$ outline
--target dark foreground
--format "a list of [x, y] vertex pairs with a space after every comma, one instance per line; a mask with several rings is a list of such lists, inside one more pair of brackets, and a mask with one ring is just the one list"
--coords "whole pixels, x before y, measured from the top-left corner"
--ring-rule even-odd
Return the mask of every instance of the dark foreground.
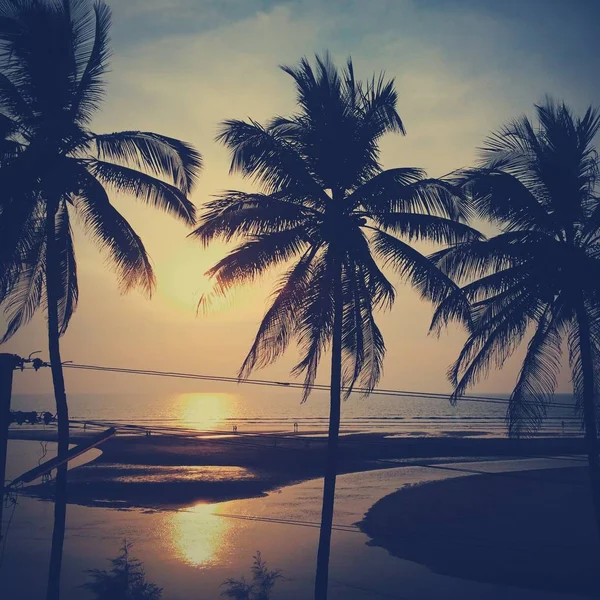
[[600, 598], [600, 545], [597, 540], [586, 468], [574, 468], [480, 475], [446, 480], [403, 489], [382, 499], [371, 508], [359, 527], [372, 538], [372, 545], [383, 547], [395, 556], [425, 564], [437, 573], [480, 581], [508, 584], [556, 592], [569, 592]]

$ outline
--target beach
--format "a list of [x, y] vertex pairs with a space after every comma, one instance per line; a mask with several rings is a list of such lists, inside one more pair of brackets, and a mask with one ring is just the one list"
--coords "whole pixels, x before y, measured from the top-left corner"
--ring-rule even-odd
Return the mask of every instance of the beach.
[[[279, 432], [256, 434], [182, 433], [165, 435], [121, 434], [102, 444], [100, 455], [90, 462], [69, 472], [69, 502], [76, 504], [151, 508], [187, 506], [199, 501], [212, 502], [255, 497], [284, 486], [323, 476], [325, 462], [326, 438], [317, 434], [297, 435]], [[391, 437], [384, 434], [356, 433], [341, 436], [339, 444], [338, 473], [349, 473], [394, 468], [400, 465], [418, 464], [423, 461], [444, 462], [477, 458], [552, 456], [583, 453], [582, 440], [575, 438], [545, 438], [517, 440], [505, 438], [467, 437]], [[21, 431], [14, 429], [10, 437], [31, 440], [54, 440], [54, 430]], [[24, 493], [47, 499], [53, 496], [52, 486], [38, 484], [25, 488]], [[78, 430], [72, 437], [73, 443], [83, 443], [91, 438], [92, 434]]]
[[437, 573], [475, 580], [515, 585], [526, 588], [576, 594], [592, 597], [600, 597], [600, 546], [594, 524], [587, 469], [582, 466], [508, 473], [481, 474], [458, 479], [451, 479], [405, 488], [381, 499], [367, 513], [359, 526], [371, 539], [370, 543], [388, 550], [392, 555], [426, 565]]

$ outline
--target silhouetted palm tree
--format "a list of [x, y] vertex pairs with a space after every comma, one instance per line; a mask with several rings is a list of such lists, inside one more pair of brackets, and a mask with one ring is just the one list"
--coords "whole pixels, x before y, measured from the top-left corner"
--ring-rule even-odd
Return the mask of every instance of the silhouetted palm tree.
[[580, 118], [576, 118], [566, 106], [549, 101], [537, 107], [538, 127], [524, 117], [511, 122], [487, 139], [480, 167], [460, 174], [458, 178], [480, 217], [490, 220], [502, 232], [488, 240], [463, 243], [436, 255], [435, 261], [442, 270], [464, 286], [460, 294], [455, 294], [441, 304], [434, 318], [439, 326], [454, 316], [454, 300], [459, 299], [463, 311], [463, 294], [472, 304], [472, 331], [458, 359], [449, 371], [456, 399], [494, 365], [501, 366], [528, 333], [532, 333], [516, 386], [511, 396], [507, 414], [509, 434], [516, 436], [534, 433], [541, 425], [556, 387], [563, 341], [567, 340], [576, 404], [583, 417], [593, 497], [600, 534], [600, 464], [597, 435], [600, 356], [600, 164], [592, 141], [600, 127], [600, 114], [591, 108]]
[[214, 294], [222, 295], [238, 284], [251, 282], [271, 268], [295, 262], [282, 277], [250, 351], [240, 371], [240, 378], [277, 360], [293, 338], [300, 346], [303, 354], [293, 373], [305, 373], [305, 401], [316, 378], [319, 361], [326, 351], [331, 351], [331, 395], [328, 448], [315, 594], [318, 599], [326, 598], [342, 390], [348, 396], [356, 382], [368, 393], [379, 381], [385, 348], [383, 338], [374, 320], [375, 309], [393, 305], [394, 288], [377, 264], [376, 258], [413, 283], [425, 297], [440, 301], [454, 285], [419, 252], [396, 236], [451, 244], [477, 237], [477, 233], [460, 221], [464, 217], [461, 205], [443, 183], [425, 179], [422, 170], [414, 168], [381, 169], [378, 142], [385, 133], [405, 131], [396, 109], [397, 95], [392, 81], [380, 76], [364, 84], [356, 80], [351, 60], [339, 73], [327, 57], [317, 58], [315, 71], [305, 58], [298, 66], [282, 68], [294, 79], [300, 112], [290, 118], [276, 117], [264, 127], [255, 121], [226, 121], [218, 137], [232, 152], [231, 171], [256, 179], [263, 193], [229, 191], [205, 205], [194, 235], [206, 245], [216, 238], [243, 242], [208, 272], [215, 280]]
[[[77, 302], [76, 264], [70, 222], [74, 213], [101, 248], [107, 250], [125, 291], [137, 285], [149, 294], [155, 282], [152, 267], [140, 238], [110, 202], [107, 189], [130, 194], [191, 224], [195, 222], [194, 205], [186, 198], [200, 166], [200, 155], [187, 143], [152, 133], [134, 131], [97, 135], [88, 130], [92, 118], [103, 98], [109, 48], [110, 9], [100, 0], [3, 0], [0, 4], [0, 188], [0, 300], [3, 304], [8, 324], [2, 342], [11, 337], [41, 305], [47, 309], [50, 359], [58, 418], [58, 454], [63, 455], [68, 450], [69, 429], [67, 404], [58, 337], [65, 332]], [[57, 597], [65, 519], [66, 465], [58, 469], [52, 556], [50, 566], [48, 597]]]

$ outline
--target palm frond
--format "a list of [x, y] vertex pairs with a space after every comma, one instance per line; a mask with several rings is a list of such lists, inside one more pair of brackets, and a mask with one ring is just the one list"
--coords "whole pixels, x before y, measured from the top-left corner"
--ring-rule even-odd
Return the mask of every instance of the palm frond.
[[539, 255], [541, 243], [549, 239], [542, 235], [526, 231], [516, 231], [501, 234], [485, 240], [475, 240], [458, 244], [452, 247], [433, 253], [429, 258], [442, 272], [457, 282], [470, 282], [476, 279], [526, 263], [530, 257]]
[[426, 241], [447, 245], [463, 243], [475, 240], [480, 240], [484, 237], [480, 232], [463, 223], [435, 215], [398, 212], [386, 212], [371, 215], [377, 226], [385, 231], [406, 237], [409, 241], [416, 240]]
[[255, 121], [246, 122], [237, 120], [230, 120], [223, 123], [217, 139], [230, 149], [232, 157], [230, 172], [253, 178], [263, 185], [267, 192], [280, 191], [290, 187], [301, 190], [318, 207], [329, 200], [306, 167], [302, 159], [290, 144], [277, 131], [268, 131]]
[[600, 125], [597, 115], [590, 111], [588, 126], [592, 128], [586, 133], [592, 133], [592, 138], [582, 135], [579, 121], [564, 103], [556, 103], [547, 98], [545, 104], [536, 106], [541, 127], [539, 136], [541, 148], [536, 157], [536, 171], [547, 192], [552, 209], [560, 220], [564, 229], [568, 229], [585, 218], [586, 199], [598, 182], [598, 163], [596, 154], [591, 145], [594, 135]]
[[204, 247], [217, 238], [227, 242], [240, 237], [270, 234], [300, 226], [319, 213], [310, 208], [299, 205], [288, 199], [290, 191], [275, 193], [268, 195], [235, 191], [226, 191], [213, 200], [206, 203], [198, 219], [199, 226], [189, 235], [200, 240]]
[[365, 284], [369, 279], [362, 264], [356, 263], [350, 268], [346, 268], [344, 274], [345, 300], [344, 305], [342, 347], [343, 351], [343, 375], [342, 380], [346, 399], [350, 396], [356, 383], [359, 382], [364, 391], [365, 396], [376, 387], [382, 373], [385, 348], [383, 337], [375, 321], [373, 313], [373, 294]]
[[[567, 342], [570, 368], [571, 372], [575, 402], [575, 408], [578, 415], [584, 420], [584, 403], [585, 373], [581, 347], [582, 339], [579, 319], [573, 317], [568, 333]], [[589, 349], [592, 368], [592, 391], [596, 405], [596, 420], [600, 422], [600, 406], [598, 400], [600, 396], [600, 310], [597, 303], [584, 303], [585, 321], [583, 325], [587, 327], [586, 335], [589, 339]]]
[[346, 265], [342, 284], [343, 289], [342, 344], [342, 387], [346, 389], [344, 394], [345, 400], [349, 397], [364, 367], [365, 361], [365, 350], [364, 321], [362, 308], [363, 298], [359, 284], [358, 268], [356, 264]]
[[454, 183], [462, 188], [468, 196], [478, 216], [499, 224], [508, 230], [520, 230], [525, 229], [551, 231], [556, 230], [556, 224], [546, 207], [541, 204], [531, 190], [527, 188], [525, 184], [516, 177], [499, 169], [482, 169], [463, 170], [454, 177]]
[[108, 68], [108, 61], [110, 57], [109, 38], [109, 33], [111, 25], [111, 10], [103, 1], [95, 1], [93, 6], [94, 24], [93, 37], [88, 35], [88, 40], [93, 39], [93, 43], [83, 71], [77, 85], [71, 104], [71, 111], [75, 119], [79, 122], [86, 124], [90, 122], [95, 111], [99, 108], [105, 93], [105, 82], [104, 77]]
[[122, 291], [126, 292], [135, 287], [139, 288], [150, 297], [155, 284], [155, 279], [152, 267], [145, 248], [141, 240], [124, 217], [113, 207], [102, 184], [91, 175], [84, 173], [81, 177], [81, 189], [79, 194], [73, 199], [76, 210], [86, 228], [91, 233], [101, 249], [107, 251], [119, 278], [119, 285]]
[[525, 115], [510, 121], [496, 132], [492, 133], [484, 142], [484, 146], [480, 148], [481, 158], [478, 167], [486, 169], [501, 169], [517, 177], [523, 176], [529, 183], [536, 183], [535, 172], [531, 170], [540, 148], [536, 133], [529, 119]]
[[450, 402], [455, 402], [493, 366], [500, 368], [520, 343], [526, 332], [528, 327], [540, 309], [540, 302], [529, 294], [524, 293], [512, 303], [483, 326], [478, 327], [469, 337], [457, 359], [447, 372], [454, 389]]
[[301, 359], [292, 371], [292, 375], [305, 374], [302, 402], [305, 402], [309, 395], [316, 379], [320, 358], [331, 342], [334, 316], [333, 287], [333, 276], [332, 260], [329, 250], [316, 265], [312, 272], [312, 280], [309, 286], [302, 305], [296, 317], [296, 333], [302, 353]]
[[191, 192], [196, 181], [197, 175], [202, 166], [201, 156], [191, 144], [150, 132], [132, 131], [126, 131], [118, 133], [95, 135], [94, 139], [100, 160], [115, 161], [120, 164], [133, 167], [139, 170], [147, 170], [156, 176], [167, 177], [182, 193], [187, 195]]
[[[526, 288], [530, 277], [530, 267], [527, 263], [493, 272], [455, 290], [443, 301], [437, 305], [429, 330], [437, 335], [453, 320], [466, 325], [471, 332], [480, 323], [485, 323], [506, 302], [510, 302], [519, 295]], [[434, 264], [438, 262], [435, 257], [444, 256], [444, 251], [434, 255]], [[450, 248], [448, 252], [454, 250]]]
[[386, 309], [391, 309], [395, 299], [395, 288], [383, 273], [377, 264], [372, 255], [368, 240], [359, 229], [352, 237], [348, 245], [346, 264], [347, 271], [352, 274], [354, 280], [357, 275], [356, 270], [358, 269], [362, 285], [374, 307]]
[[[508, 306], [519, 298], [524, 292], [531, 293], [534, 286], [529, 286], [522, 277], [512, 275], [513, 268], [501, 273], [506, 274], [503, 282], [491, 282], [492, 275], [477, 281], [460, 289], [460, 298], [453, 298], [454, 294], [448, 299], [448, 307], [445, 300], [438, 308], [433, 319], [431, 329], [436, 330], [442, 323], [446, 324], [451, 320], [456, 320], [465, 324], [470, 332], [474, 332], [480, 327], [486, 325]], [[459, 312], [457, 315], [456, 310], [464, 309], [465, 304], [471, 307], [468, 315]], [[479, 281], [487, 280], [483, 284], [479, 285]], [[514, 283], [509, 283], [512, 278]]]
[[434, 215], [460, 222], [467, 222], [471, 211], [469, 206], [462, 196], [460, 189], [449, 182], [437, 179], [427, 179], [419, 169], [406, 168], [383, 171], [359, 188], [350, 196], [350, 200], [354, 205], [359, 206], [372, 215], [397, 212], [415, 214]]
[[[536, 107], [538, 122], [536, 127], [525, 116], [511, 121], [486, 141], [480, 167], [456, 173], [452, 178], [472, 201], [478, 215], [499, 226], [503, 233], [488, 240], [463, 242], [434, 254], [431, 258], [442, 271], [464, 286], [460, 292], [471, 306], [472, 326], [470, 337], [449, 374], [455, 387], [454, 400], [494, 365], [500, 366], [523, 338], [528, 327], [535, 327], [507, 412], [509, 435], [531, 434], [540, 427], [556, 385], [560, 364], [562, 335], [568, 330], [569, 351], [575, 394], [581, 408], [584, 371], [582, 363], [577, 315], [583, 297], [587, 313], [600, 304], [600, 251], [597, 219], [599, 199], [600, 163], [592, 141], [600, 129], [600, 113], [590, 107], [583, 118], [576, 118], [566, 105], [549, 99]], [[594, 395], [600, 393], [600, 325], [600, 313], [585, 326], [584, 337], [589, 333], [593, 365]], [[454, 300], [458, 292], [440, 304], [434, 318], [443, 323], [455, 316]]]
[[384, 266], [388, 266], [395, 270], [401, 277], [409, 282], [420, 293], [422, 297], [436, 303], [442, 302], [452, 293], [458, 289], [457, 285], [441, 271], [436, 267], [434, 263], [415, 249], [398, 239], [378, 229], [373, 228], [372, 242], [375, 254], [379, 256], [384, 262]]
[[34, 242], [23, 257], [21, 268], [18, 273], [18, 277], [12, 286], [3, 306], [6, 319], [6, 328], [0, 343], [4, 343], [31, 319], [42, 303], [45, 274], [46, 238], [42, 235], [43, 227], [37, 230], [38, 235], [34, 235]]
[[378, 77], [373, 76], [362, 94], [362, 103], [361, 107], [362, 113], [360, 134], [369, 136], [362, 142], [375, 141], [387, 132], [396, 132], [406, 136], [405, 127], [400, 116], [397, 111], [397, 103], [398, 97], [394, 79], [386, 79], [382, 72]]
[[67, 108], [77, 79], [77, 66], [73, 49], [78, 40], [76, 28], [61, 4], [53, 2], [35, 2], [27, 0], [20, 0], [16, 2], [3, 2], [0, 6], [0, 58], [4, 64], [3, 72], [17, 88], [35, 115], [41, 115], [47, 118], [56, 117]]
[[253, 344], [240, 369], [238, 376], [242, 379], [247, 378], [255, 368], [262, 368], [272, 363], [285, 352], [295, 328], [295, 319], [304, 300], [311, 278], [313, 266], [313, 261], [319, 249], [318, 245], [308, 249], [297, 263], [282, 276], [272, 296], [273, 300], [261, 323]]
[[26, 258], [39, 243], [39, 235], [44, 236], [44, 218], [41, 208], [36, 202], [26, 198], [21, 198], [17, 201], [9, 201], [5, 198], [0, 205], [0, 303], [2, 303], [18, 280], [21, 272], [26, 264]]
[[396, 109], [397, 96], [393, 80], [388, 80], [382, 75], [364, 84], [356, 80], [351, 58], [345, 68], [338, 70], [327, 52], [324, 56], [316, 56], [314, 69], [305, 57], [298, 65], [281, 68], [294, 79], [300, 112], [291, 119], [276, 119], [272, 124], [277, 132], [285, 133], [286, 138], [301, 154], [315, 177], [325, 189], [336, 190], [337, 195], [343, 190], [353, 189], [380, 172], [378, 139], [387, 132], [404, 132], [404, 127]]
[[59, 326], [59, 335], [63, 335], [67, 329], [71, 318], [77, 306], [78, 292], [77, 270], [67, 201], [61, 201], [55, 218], [56, 224], [55, 239], [59, 254], [59, 261], [61, 288], [57, 301]]
[[[237, 247], [206, 272], [207, 276], [214, 279], [215, 283], [212, 294], [216, 296], [224, 296], [234, 286], [254, 281], [257, 277], [265, 273], [270, 267], [284, 263], [306, 250], [307, 244], [305, 233], [303, 227], [299, 227], [266, 235], [254, 236], [244, 243]], [[207, 302], [211, 299], [207, 297], [200, 302]]]
[[547, 406], [552, 399], [557, 383], [557, 377], [561, 363], [561, 346], [560, 323], [562, 316], [555, 305], [547, 308], [536, 327], [536, 331], [529, 342], [527, 352], [520, 371], [517, 383], [510, 397], [506, 418], [508, 429], [510, 436], [517, 437], [534, 433], [539, 429], [546, 414]]
[[178, 188], [152, 176], [134, 169], [95, 159], [86, 159], [85, 164], [89, 172], [99, 181], [113, 188], [115, 191], [131, 195], [137, 199], [156, 207], [180, 219], [191, 226], [195, 221], [195, 206]]
[[24, 94], [6, 74], [0, 72], [0, 105], [5, 112], [12, 118], [21, 123], [23, 128], [27, 128], [33, 124], [35, 117], [34, 113]]
[[399, 202], [399, 197], [406, 188], [424, 179], [425, 173], [422, 169], [409, 167], [383, 170], [357, 188], [348, 196], [347, 201], [350, 206], [355, 207], [361, 206], [366, 210], [372, 212], [384, 212], [395, 210]]
[[348, 106], [343, 102], [342, 87], [342, 80], [328, 52], [321, 56], [315, 55], [316, 69], [314, 70], [307, 58], [303, 57], [297, 66], [280, 66], [281, 70], [293, 78], [296, 89], [296, 100], [302, 111], [303, 117], [312, 122], [318, 121], [326, 114], [330, 117], [338, 117], [347, 114]]

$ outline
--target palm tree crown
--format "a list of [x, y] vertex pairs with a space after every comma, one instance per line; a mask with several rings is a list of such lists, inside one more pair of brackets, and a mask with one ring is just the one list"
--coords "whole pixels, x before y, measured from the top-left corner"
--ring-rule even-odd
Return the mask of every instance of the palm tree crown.
[[55, 246], [60, 268], [58, 299], [60, 333], [64, 333], [77, 302], [77, 278], [70, 219], [75, 215], [103, 249], [107, 250], [124, 290], [138, 285], [149, 294], [154, 284], [153, 271], [142, 241], [125, 219], [110, 202], [108, 191], [124, 192], [168, 212], [191, 225], [195, 220], [194, 206], [187, 198], [201, 165], [200, 156], [188, 143], [153, 133], [134, 131], [109, 134], [94, 134], [88, 127], [104, 96], [104, 76], [108, 67], [110, 12], [102, 0], [92, 4], [86, 0], [13, 0], [0, 2], [0, 179], [2, 193], [0, 204], [0, 302], [4, 302], [8, 325], [2, 341], [14, 334], [45, 300], [44, 289], [48, 235], [45, 223], [55, 215]]
[[199, 218], [200, 225], [192, 235], [206, 244], [217, 238], [243, 242], [208, 272], [215, 280], [214, 294], [225, 294], [235, 285], [252, 281], [273, 266], [289, 264], [278, 285], [239, 376], [247, 376], [253, 368], [267, 366], [283, 353], [292, 338], [298, 341], [303, 353], [294, 373], [305, 373], [305, 399], [316, 376], [319, 359], [331, 344], [336, 313], [336, 290], [339, 285], [342, 327], [343, 383], [348, 395], [356, 383], [370, 391], [380, 378], [385, 341], [374, 319], [375, 308], [392, 306], [396, 291], [376, 261], [390, 266], [416, 286], [427, 297], [440, 300], [454, 285], [417, 251], [398, 236], [453, 243], [474, 239], [478, 234], [461, 222], [465, 216], [462, 205], [443, 183], [426, 179], [420, 168], [381, 169], [378, 142], [388, 132], [404, 133], [404, 126], [396, 110], [397, 96], [393, 82], [382, 75], [365, 83], [356, 80], [351, 60], [339, 72], [327, 56], [316, 58], [316, 69], [304, 58], [297, 67], [282, 67], [295, 82], [299, 112], [289, 118], [277, 117], [264, 126], [254, 121], [226, 120], [218, 137], [232, 152], [231, 170], [255, 179], [261, 186], [260, 194], [228, 190], [206, 205]]
[[[567, 341], [577, 406], [584, 409], [585, 362], [596, 370], [589, 399], [598, 398], [600, 359], [600, 233], [599, 162], [592, 140], [600, 127], [600, 114], [590, 108], [582, 118], [576, 118], [566, 106], [549, 101], [537, 107], [538, 127], [525, 116], [510, 123], [488, 139], [479, 168], [460, 173], [458, 177], [479, 216], [492, 222], [502, 231], [487, 241], [478, 240], [459, 244], [436, 255], [436, 262], [443, 271], [464, 285], [461, 291], [472, 304], [472, 331], [458, 359], [449, 372], [457, 398], [494, 364], [502, 365], [528, 333], [532, 332], [523, 364], [510, 400], [507, 416], [510, 435], [532, 434], [540, 427], [557, 384], [563, 340]], [[440, 305], [435, 318], [441, 323], [454, 316], [454, 301], [460, 296], [456, 293]]]

